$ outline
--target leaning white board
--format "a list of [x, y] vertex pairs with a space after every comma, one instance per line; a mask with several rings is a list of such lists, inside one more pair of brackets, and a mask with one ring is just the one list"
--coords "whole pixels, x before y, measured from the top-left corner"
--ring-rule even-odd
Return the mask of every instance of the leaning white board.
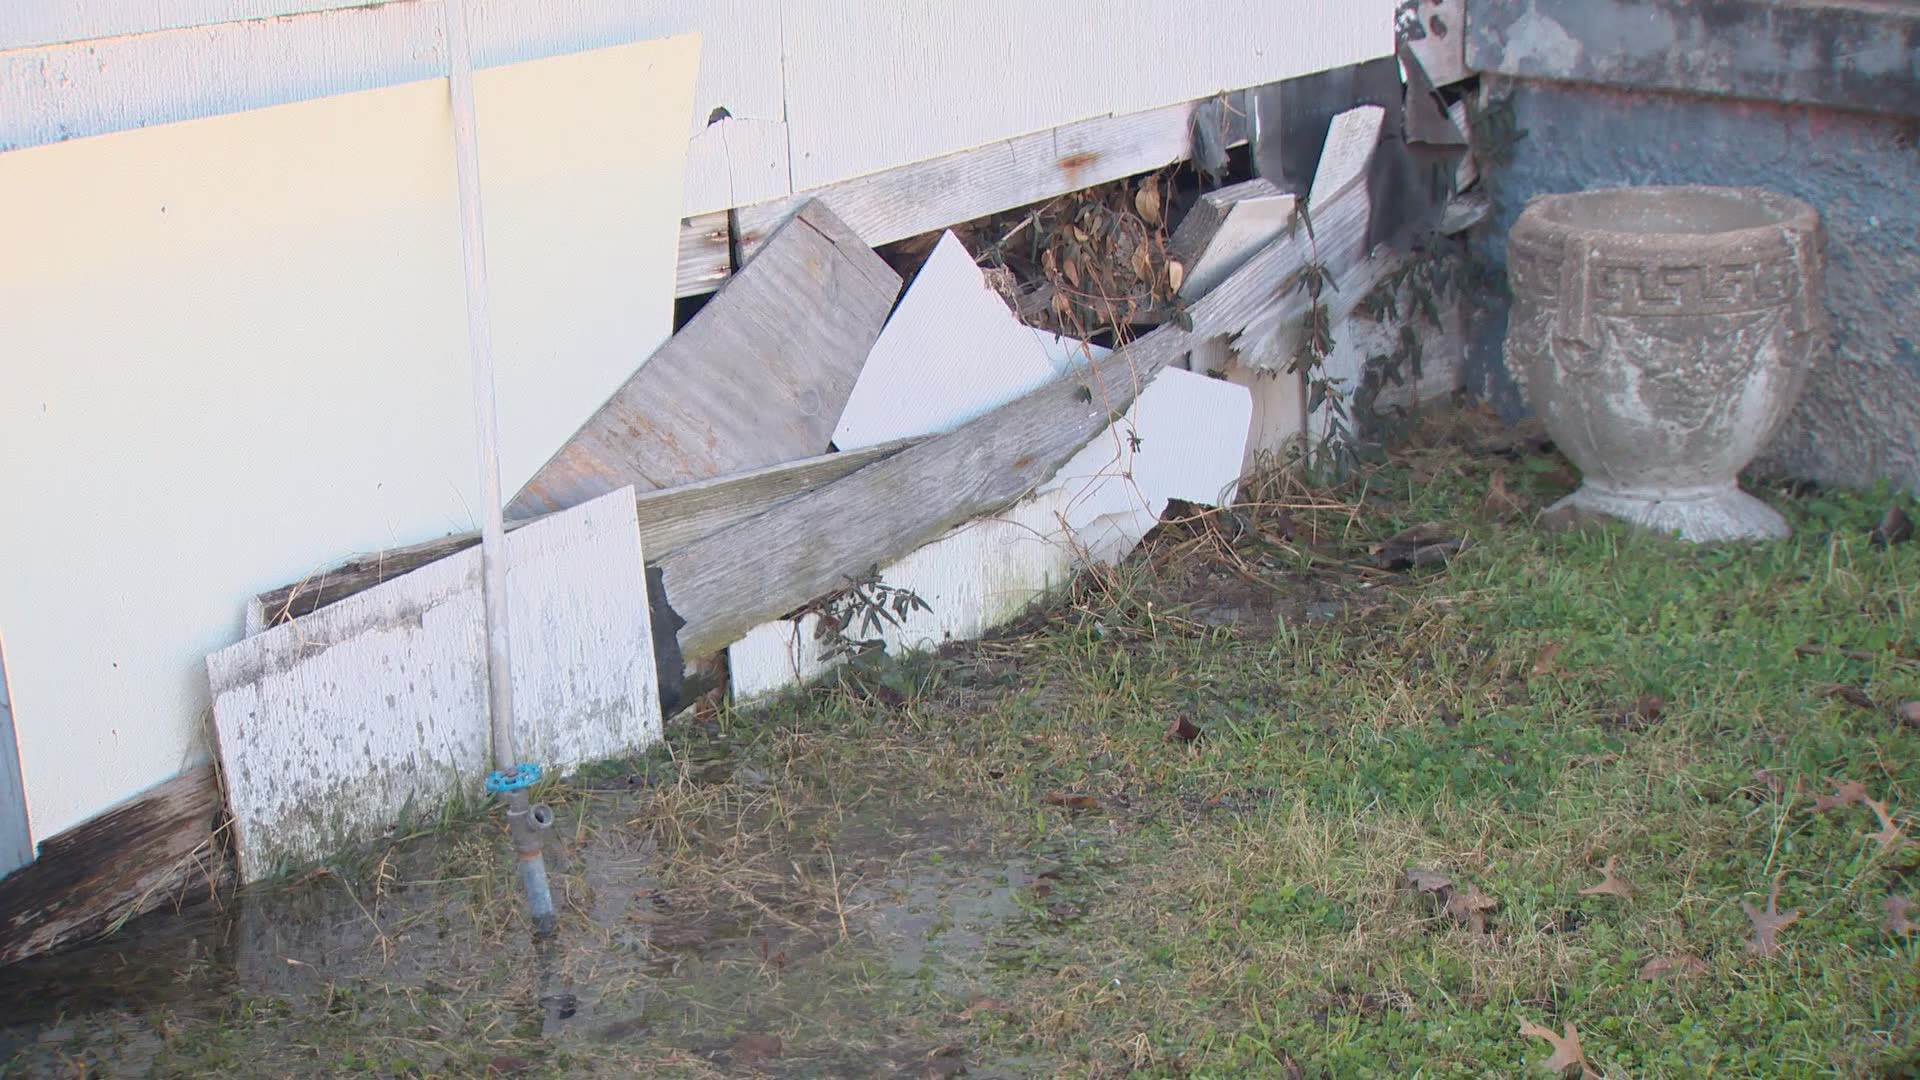
[[[1127, 411], [1029, 496], [1000, 515], [971, 522], [882, 569], [882, 582], [914, 591], [931, 610], [913, 612], [878, 633], [890, 653], [937, 647], [946, 641], [973, 639], [1020, 614], [1027, 605], [1087, 565], [1115, 563], [1127, 556], [1159, 519], [1171, 498], [1217, 506], [1233, 500], [1252, 409], [1246, 388], [1178, 369], [1167, 369], [1156, 376]], [[736, 702], [749, 703], [817, 675], [828, 667], [814, 633], [817, 616], [763, 623], [729, 648], [730, 683]]]
[[[0, 628], [34, 836], [42, 840], [204, 759], [205, 655], [239, 637], [247, 598], [360, 551], [380, 550], [474, 527], [480, 512], [449, 102], [443, 79], [0, 153], [0, 451], [14, 513], [0, 535]], [[671, 331], [686, 118], [699, 43], [682, 37], [486, 70], [476, 76], [478, 134], [498, 372], [503, 483], [516, 489]]]
[[[242, 879], [254, 882], [281, 867], [324, 859], [377, 836], [408, 808], [428, 816], [459, 792], [477, 800], [491, 767], [480, 549], [475, 546], [208, 656], [214, 718]], [[525, 760], [559, 771], [639, 751], [663, 737], [643, 557], [632, 488], [626, 488], [527, 525], [507, 535], [508, 584], [517, 744]]]
[[1056, 370], [1042, 336], [1020, 322], [990, 285], [964, 246], [950, 230], [941, 237], [889, 317], [863, 364], [834, 432], [833, 443], [844, 452], [902, 439], [946, 432], [1055, 378]]

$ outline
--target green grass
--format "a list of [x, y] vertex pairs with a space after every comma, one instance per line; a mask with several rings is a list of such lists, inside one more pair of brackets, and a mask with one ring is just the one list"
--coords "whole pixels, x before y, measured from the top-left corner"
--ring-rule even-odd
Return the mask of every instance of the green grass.
[[[1920, 1070], [1920, 935], [1896, 938], [1880, 926], [1889, 894], [1919, 895], [1920, 848], [1869, 839], [1879, 823], [1865, 807], [1810, 813], [1831, 780], [1858, 780], [1911, 835], [1920, 798], [1920, 731], [1890, 713], [1920, 695], [1920, 544], [1874, 549], [1865, 539], [1891, 495], [1769, 492], [1797, 527], [1786, 542], [1701, 549], [1625, 530], [1542, 532], [1528, 518], [1564, 489], [1554, 460], [1487, 463], [1434, 447], [1406, 452], [1333, 491], [1273, 490], [1244, 508], [1237, 542], [1205, 526], [1167, 536], [1149, 557], [1087, 582], [1022, 632], [685, 726], [635, 771], [652, 785], [619, 800], [558, 789], [566, 848], [556, 859], [568, 972], [602, 1024], [632, 1017], [621, 1038], [542, 1038], [520, 949], [517, 901], [500, 865], [497, 822], [455, 824], [433, 842], [379, 857], [355, 895], [388, 944], [427, 973], [371, 962], [300, 1001], [255, 991], [158, 1012], [158, 1073], [474, 1075], [501, 1058], [541, 1075], [915, 1075], [944, 1053], [981, 1075], [1543, 1076], [1548, 1044], [1519, 1034], [1521, 1023], [1577, 1026], [1591, 1067], [1604, 1076], [1901, 1076]], [[1473, 540], [1446, 568], [1393, 575], [1362, 569], [1369, 543], [1424, 522]], [[1498, 900], [1478, 933], [1402, 882], [1415, 866]], [[1743, 900], [1759, 905], [1778, 879], [1781, 910], [1799, 910], [1774, 956], [1749, 956]], [[622, 897], [638, 864], [676, 905], [663, 915]], [[1697, 977], [1641, 980], [1646, 961], [1684, 953], [1705, 961]], [[765, 1031], [785, 1040], [780, 1058], [730, 1059], [729, 1040]], [[1483, 504], [1496, 463], [1528, 511], [1497, 517]], [[1633, 897], [1581, 895], [1613, 857]], [[1244, 599], [1232, 620], [1202, 617], [1224, 595]], [[886, 934], [923, 935], [905, 966]], [[1176, 716], [1201, 729], [1192, 743], [1167, 736]], [[1873, 708], [1833, 695], [1856, 687]]]

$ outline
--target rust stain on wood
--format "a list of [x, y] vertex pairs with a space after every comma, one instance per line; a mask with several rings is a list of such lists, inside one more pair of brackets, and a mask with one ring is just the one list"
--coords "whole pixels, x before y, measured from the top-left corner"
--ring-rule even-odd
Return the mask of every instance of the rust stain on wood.
[[167, 905], [179, 905], [209, 895], [209, 883], [225, 876], [225, 859], [215, 842], [215, 822], [224, 807], [212, 765], [204, 765], [188, 771], [138, 797], [40, 844], [39, 859], [0, 881], [0, 964], [107, 936], [127, 918]]
[[1101, 152], [1090, 150], [1068, 155], [1058, 160], [1057, 167], [1066, 175], [1071, 189], [1076, 189], [1082, 186], [1079, 182], [1080, 173], [1100, 160]]

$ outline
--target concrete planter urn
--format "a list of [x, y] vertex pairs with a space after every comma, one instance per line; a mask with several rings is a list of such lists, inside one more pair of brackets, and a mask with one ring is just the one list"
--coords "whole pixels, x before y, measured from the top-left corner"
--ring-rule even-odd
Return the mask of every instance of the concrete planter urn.
[[1788, 536], [1791, 530], [1779, 513], [1737, 487], [1737, 476], [1773, 435], [1802, 391], [1807, 373], [1829, 347], [1822, 287], [1822, 233], [1817, 213], [1803, 201], [1758, 189], [1692, 186], [1624, 188], [1539, 196], [1529, 201], [1509, 234], [1509, 269], [1513, 303], [1504, 361], [1556, 443], [1583, 473], [1582, 487], [1553, 507], [1614, 516], [1695, 542]]

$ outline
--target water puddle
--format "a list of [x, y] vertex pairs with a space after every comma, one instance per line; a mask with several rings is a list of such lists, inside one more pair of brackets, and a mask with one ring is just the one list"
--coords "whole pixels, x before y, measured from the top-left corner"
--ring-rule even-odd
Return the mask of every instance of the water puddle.
[[563, 923], [556, 941], [532, 942], [504, 860], [505, 836], [494, 819], [402, 845], [352, 873], [320, 872], [139, 920], [104, 945], [19, 965], [0, 976], [0, 1068], [6, 1075], [303, 1074], [352, 1070], [387, 1076], [506, 1074], [543, 1068], [587, 1075], [642, 1071], [802, 1076], [994, 1074], [965, 1047], [964, 1004], [987, 980], [986, 955], [997, 928], [1016, 916], [1034, 876], [1024, 861], [995, 852], [972, 821], [880, 797], [824, 809], [783, 799], [761, 772], [719, 771], [697, 790], [594, 792], [561, 805], [549, 860]]

